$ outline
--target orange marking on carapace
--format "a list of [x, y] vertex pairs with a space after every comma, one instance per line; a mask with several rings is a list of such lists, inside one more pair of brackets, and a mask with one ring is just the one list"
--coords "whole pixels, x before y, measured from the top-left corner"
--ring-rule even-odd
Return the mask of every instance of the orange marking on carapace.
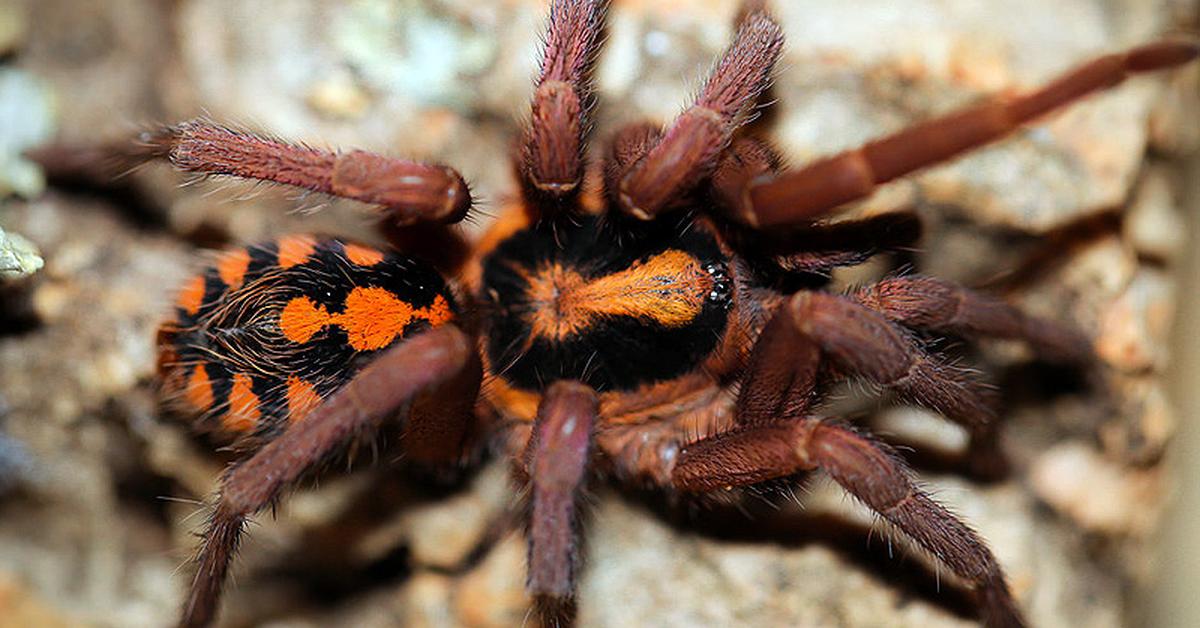
[[180, 292], [176, 301], [177, 305], [185, 310], [189, 315], [195, 315], [199, 310], [203, 303], [205, 292], [205, 277], [202, 275], [196, 275], [188, 281]]
[[222, 424], [225, 429], [238, 432], [244, 432], [253, 429], [261, 416], [258, 396], [253, 392], [251, 378], [243, 373], [237, 373], [233, 375], [229, 399], [229, 407], [227, 412], [222, 418]]
[[355, 287], [347, 297], [342, 312], [330, 313], [307, 297], [296, 297], [285, 306], [280, 315], [280, 328], [287, 339], [303, 344], [328, 325], [339, 325], [346, 333], [349, 344], [357, 351], [378, 350], [392, 343], [414, 319], [427, 321], [434, 327], [454, 317], [448, 302], [442, 295], [437, 295], [430, 306], [415, 308], [396, 297], [392, 292], [380, 287]]
[[245, 249], [239, 249], [222, 253], [217, 262], [216, 268], [221, 279], [231, 290], [241, 286], [250, 262], [250, 253]]
[[281, 268], [288, 268], [305, 263], [315, 251], [316, 242], [311, 236], [298, 235], [290, 236], [279, 239], [277, 244], [278, 250], [278, 263]]
[[288, 419], [292, 422], [297, 422], [301, 420], [314, 408], [319, 404], [321, 400], [314, 386], [294, 375], [288, 378], [286, 394], [289, 414]]
[[197, 410], [206, 411], [210, 409], [214, 401], [213, 392], [210, 379], [203, 364], [195, 364], [191, 378], [187, 382], [184, 392], [186, 400]]
[[582, 332], [598, 318], [609, 316], [625, 316], [650, 319], [666, 327], [678, 327], [688, 324], [700, 314], [714, 282], [695, 257], [679, 250], [670, 249], [619, 272], [589, 280], [574, 271], [555, 264], [540, 269], [527, 279], [529, 283], [528, 298], [534, 306], [530, 315], [531, 337], [541, 336], [557, 340]]
[[355, 265], [369, 267], [379, 263], [384, 259], [384, 253], [376, 249], [360, 245], [348, 243], [344, 245], [344, 249], [347, 259]]

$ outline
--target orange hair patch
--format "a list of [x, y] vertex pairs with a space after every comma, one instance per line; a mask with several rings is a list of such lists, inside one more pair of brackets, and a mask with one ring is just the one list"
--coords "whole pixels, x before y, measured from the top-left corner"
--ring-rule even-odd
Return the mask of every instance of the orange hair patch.
[[207, 411], [212, 407], [214, 400], [212, 385], [206, 369], [203, 364], [195, 364], [192, 375], [185, 386], [184, 394], [188, 403], [196, 409], [202, 411]]
[[302, 235], [290, 236], [279, 239], [277, 243], [278, 251], [278, 263], [281, 268], [290, 268], [304, 263], [312, 256], [316, 249], [316, 242], [313, 237]]
[[384, 260], [384, 253], [376, 249], [360, 245], [348, 243], [344, 245], [345, 254], [348, 260], [355, 265], [367, 267], [373, 266]]
[[530, 316], [532, 335], [560, 340], [568, 336], [580, 333], [597, 319], [608, 316], [625, 316], [650, 319], [666, 327], [680, 327], [688, 324], [700, 314], [714, 282], [695, 257], [683, 251], [670, 249], [615, 273], [588, 281], [576, 272], [557, 265], [547, 266], [529, 278], [529, 299], [535, 306]]
[[331, 313], [305, 296], [293, 298], [281, 311], [279, 322], [283, 335], [293, 342], [305, 343], [327, 326], [338, 325], [346, 332], [349, 344], [357, 351], [377, 350], [386, 347], [403, 334], [404, 328], [414, 320], [424, 320], [436, 327], [454, 317], [449, 304], [441, 294], [428, 306], [417, 308], [395, 296], [392, 292], [380, 287], [356, 287], [347, 296], [342, 313]]
[[307, 342], [315, 335], [331, 323], [331, 316], [324, 307], [318, 305], [305, 295], [293, 299], [287, 303], [281, 312], [279, 322], [281, 330], [285, 337], [294, 342], [302, 344]]
[[350, 345], [360, 351], [380, 349], [390, 344], [396, 337], [401, 336], [405, 327], [414, 320], [424, 320], [436, 327], [453, 317], [449, 305], [444, 297], [437, 295], [431, 305], [414, 309], [410, 304], [399, 299], [388, 290], [377, 287], [357, 287], [348, 295], [343, 313], [338, 315], [337, 322], [346, 331]]
[[288, 378], [286, 395], [289, 413], [288, 417], [290, 422], [297, 422], [301, 420], [313, 409], [319, 404], [321, 400], [314, 386], [294, 375]]
[[261, 416], [258, 396], [252, 391], [252, 382], [249, 376], [243, 373], [237, 373], [233, 375], [229, 399], [229, 407], [227, 412], [222, 418], [222, 424], [224, 428], [231, 431], [240, 432], [250, 431], [254, 428]]
[[176, 304], [191, 315], [197, 314], [203, 304], [205, 293], [206, 284], [204, 275], [196, 275], [187, 282], [179, 293]]
[[231, 289], [240, 287], [250, 263], [250, 253], [245, 249], [239, 249], [223, 253], [218, 260], [216, 266], [218, 274], [224, 283]]

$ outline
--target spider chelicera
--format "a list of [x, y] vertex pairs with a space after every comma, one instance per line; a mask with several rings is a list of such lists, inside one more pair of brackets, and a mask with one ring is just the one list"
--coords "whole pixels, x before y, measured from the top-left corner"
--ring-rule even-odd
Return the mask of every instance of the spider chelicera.
[[[469, 190], [455, 170], [358, 151], [335, 154], [197, 120], [144, 134], [125, 157], [167, 157], [181, 170], [278, 182], [380, 206], [393, 252], [335, 239], [298, 235], [223, 253], [181, 289], [173, 318], [160, 329], [160, 374], [167, 397], [206, 428], [236, 438], [246, 455], [225, 475], [202, 543], [181, 626], [209, 625], [245, 523], [308, 472], [389, 422], [402, 424], [405, 455], [423, 463], [459, 464], [490, 442], [512, 457], [515, 479], [528, 487], [528, 593], [540, 599], [565, 601], [574, 595], [582, 487], [594, 472], [686, 495], [766, 483], [820, 469], [976, 590], [983, 616], [989, 626], [1023, 626], [1022, 615], [989, 548], [971, 529], [917, 487], [907, 466], [887, 445], [819, 411], [830, 385], [848, 377], [864, 379], [966, 427], [974, 462], [996, 464], [996, 419], [989, 390], [974, 374], [925, 349], [921, 334], [1021, 339], [1045, 360], [1088, 363], [1091, 343], [1077, 332], [1027, 315], [998, 300], [928, 276], [895, 276], [842, 295], [796, 287], [884, 251], [911, 246], [920, 233], [915, 217], [904, 212], [853, 221], [821, 222], [838, 207], [871, 194], [876, 186], [1002, 137], [1022, 124], [1134, 74], [1178, 65], [1197, 57], [1196, 43], [1165, 41], [1098, 58], [1028, 94], [982, 102], [798, 169], [786, 170], [770, 146], [743, 130], [780, 56], [784, 34], [759, 4], [747, 2], [738, 15], [737, 35], [689, 107], [667, 127], [640, 123], [617, 130], [595, 168], [586, 167], [592, 75], [605, 7], [603, 0], [558, 0], [552, 6], [540, 74], [515, 164], [522, 194], [472, 246], [444, 226], [462, 220], [473, 206]], [[407, 254], [429, 251], [429, 263]]]

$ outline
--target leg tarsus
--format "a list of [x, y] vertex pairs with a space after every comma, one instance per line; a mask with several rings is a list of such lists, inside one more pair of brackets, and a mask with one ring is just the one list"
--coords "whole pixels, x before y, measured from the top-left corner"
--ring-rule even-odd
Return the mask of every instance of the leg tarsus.
[[589, 127], [587, 115], [591, 107], [592, 91], [592, 72], [599, 46], [604, 16], [607, 6], [606, 0], [559, 0], [552, 5], [538, 84], [531, 102], [531, 117], [523, 136], [518, 168], [526, 193], [534, 200], [547, 200], [555, 202], [537, 204], [552, 207], [575, 198], [580, 191], [584, 170], [584, 146]]
[[201, 628], [210, 625], [214, 620], [222, 587], [227, 578], [227, 573], [239, 545], [246, 521], [246, 516], [218, 507], [211, 516], [207, 529], [203, 535], [202, 545], [196, 557], [196, 570], [179, 624], [179, 628]]

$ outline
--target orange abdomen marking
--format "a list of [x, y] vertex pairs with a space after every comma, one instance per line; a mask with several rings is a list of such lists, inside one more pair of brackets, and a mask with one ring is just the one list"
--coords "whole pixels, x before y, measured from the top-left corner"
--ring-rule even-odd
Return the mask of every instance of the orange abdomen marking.
[[250, 439], [269, 439], [295, 421], [303, 418], [348, 380], [370, 359], [368, 355], [426, 327], [440, 325], [455, 317], [452, 296], [444, 280], [428, 264], [363, 245], [299, 235], [283, 237], [263, 245], [232, 249], [213, 258], [212, 264], [190, 280], [179, 293], [174, 318], [164, 323], [159, 334], [159, 371], [164, 395], [188, 415], [197, 416], [205, 429]]
[[204, 302], [206, 287], [206, 283], [204, 275], [196, 275], [187, 281], [184, 286], [180, 291], [177, 298], [176, 304], [188, 313], [194, 315], [198, 313]]
[[344, 246], [346, 257], [354, 264], [367, 267], [376, 265], [383, 261], [384, 257], [383, 252], [373, 248], [355, 244], [347, 244]]
[[250, 261], [250, 252], [243, 248], [239, 248], [221, 255], [217, 263], [218, 274], [225, 285], [232, 289], [241, 287], [245, 274], [248, 269]]
[[291, 341], [302, 344], [308, 342], [318, 333], [328, 326], [338, 326], [345, 331], [349, 344], [355, 351], [370, 351], [384, 348], [403, 335], [404, 329], [415, 320], [425, 321], [434, 326], [447, 322], [454, 316], [444, 296], [438, 295], [430, 306], [415, 308], [384, 288], [374, 287], [356, 287], [347, 295], [342, 312], [329, 313], [324, 306], [316, 304], [307, 296], [293, 298], [281, 311], [279, 321], [281, 332]]
[[294, 375], [288, 378], [286, 395], [288, 411], [288, 421], [295, 422], [301, 420], [320, 403], [321, 398], [313, 385]]
[[191, 377], [185, 385], [184, 395], [193, 408], [199, 411], [208, 411], [214, 407], [214, 396], [211, 381], [203, 364], [196, 364]]
[[305, 263], [314, 253], [316, 249], [316, 240], [310, 236], [299, 235], [285, 237], [278, 240], [277, 246], [278, 250], [278, 265], [282, 268], [287, 269]]
[[232, 385], [229, 397], [229, 407], [222, 419], [223, 428], [235, 432], [248, 432], [255, 428], [261, 416], [260, 401], [253, 389], [252, 379], [244, 373], [236, 373], [232, 379]]

